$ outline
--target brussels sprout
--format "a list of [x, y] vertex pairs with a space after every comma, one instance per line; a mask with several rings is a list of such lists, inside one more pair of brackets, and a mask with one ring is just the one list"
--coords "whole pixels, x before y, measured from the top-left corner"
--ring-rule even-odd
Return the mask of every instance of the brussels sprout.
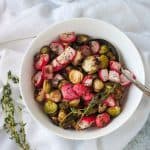
[[45, 94], [43, 90], [42, 90], [40, 91], [39, 91], [37, 95], [35, 97], [36, 101], [41, 102], [43, 102], [44, 98], [44, 94]]
[[89, 36], [81, 34], [82, 35], [77, 35], [77, 43], [81, 44], [85, 43], [89, 40]]
[[104, 112], [107, 108], [107, 106], [103, 104], [99, 104], [98, 109], [99, 114], [100, 113]]
[[93, 56], [89, 56], [85, 58], [82, 64], [82, 66], [83, 70], [89, 74], [93, 74], [93, 73], [97, 72], [98, 68], [98, 66], [96, 58]]
[[49, 96], [50, 100], [56, 102], [56, 103], [61, 101], [61, 92], [58, 90], [54, 90], [52, 91], [51, 91]]
[[111, 60], [116, 60], [116, 58], [114, 54], [110, 51], [108, 51], [106, 55], [107, 55], [107, 57]]
[[76, 55], [72, 62], [73, 65], [76, 66], [80, 63], [83, 57], [81, 51], [77, 51]]
[[69, 107], [69, 103], [66, 101], [62, 101], [64, 102], [59, 103], [59, 108], [62, 110], [67, 110]]
[[57, 104], [49, 100], [45, 102], [44, 105], [44, 112], [48, 114], [52, 114], [56, 112], [58, 108]]
[[66, 114], [64, 110], [60, 110], [58, 114], [58, 120], [60, 123], [63, 122], [66, 116]]
[[70, 81], [65, 80], [61, 80], [59, 83], [58, 87], [60, 90], [62, 86], [69, 82]]
[[108, 67], [109, 61], [108, 57], [104, 55], [101, 55], [99, 58], [100, 64], [100, 68], [103, 69]]
[[107, 45], [102, 45], [100, 48], [100, 49], [99, 53], [102, 54], [106, 53], [110, 50], [109, 49]]
[[80, 71], [73, 69], [69, 72], [69, 80], [74, 84], [80, 83], [81, 82], [83, 78], [83, 75]]
[[43, 90], [45, 93], [49, 93], [51, 89], [51, 84], [49, 80], [44, 80], [43, 86]]
[[93, 87], [95, 92], [99, 92], [104, 88], [104, 84], [100, 79], [96, 78], [93, 83]]
[[121, 111], [121, 108], [119, 106], [115, 106], [113, 107], [109, 107], [107, 110], [108, 113], [113, 117], [115, 117], [119, 115]]
[[40, 49], [40, 53], [43, 54], [49, 53], [50, 49], [48, 46], [44, 46]]
[[80, 99], [73, 99], [75, 100], [71, 100], [69, 103], [70, 106], [73, 107], [77, 107], [79, 105], [80, 101]]

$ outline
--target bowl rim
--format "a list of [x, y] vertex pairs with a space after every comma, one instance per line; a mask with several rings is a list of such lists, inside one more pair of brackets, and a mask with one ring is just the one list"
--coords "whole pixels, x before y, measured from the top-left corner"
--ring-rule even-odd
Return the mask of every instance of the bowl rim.
[[33, 39], [27, 48], [27, 49], [23, 57], [19, 74], [20, 79], [19, 86], [20, 91], [23, 98], [23, 101], [26, 107], [26, 108], [30, 114], [32, 118], [44, 128], [48, 130], [50, 132], [57, 136], [62, 137], [66, 139], [73, 140], [87, 140], [94, 139], [108, 135], [112, 133], [125, 124], [133, 115], [139, 105], [140, 104], [143, 97], [143, 93], [141, 93], [141, 97], [139, 101], [130, 114], [127, 118], [128, 119], [123, 120], [119, 125], [112, 130], [108, 132], [103, 133], [102, 135], [99, 135], [88, 137], [89, 136], [85, 137], [69, 137], [65, 135], [54, 131], [50, 129], [43, 123], [39, 121], [32, 111], [28, 106], [24, 97], [22, 83], [22, 69], [24, 65], [26, 56], [33, 45], [35, 41], [41, 37], [41, 35], [43, 35], [50, 29], [51, 29], [57, 25], [64, 23], [75, 21], [81, 21], [85, 20], [97, 22], [101, 23], [106, 24], [118, 31], [134, 46], [138, 53], [141, 60], [142, 66], [144, 72], [143, 73], [143, 79], [142, 83], [145, 84], [146, 80], [145, 77], [146, 79], [145, 67], [143, 58], [140, 51], [138, 49], [135, 45], [125, 33], [119, 29], [114, 25], [105, 21], [98, 19], [91, 18], [85, 17], [81, 17], [83, 18], [74, 18], [63, 21], [57, 22], [50, 25], [45, 29], [38, 34], [35, 39]]

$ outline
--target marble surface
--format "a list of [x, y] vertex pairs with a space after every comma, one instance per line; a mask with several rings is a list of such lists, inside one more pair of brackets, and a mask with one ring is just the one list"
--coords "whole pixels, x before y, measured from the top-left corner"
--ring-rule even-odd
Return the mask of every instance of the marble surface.
[[[150, 115], [146, 123], [142, 129], [138, 134], [127, 146], [124, 150], [150, 150]], [[142, 120], [143, 119], [139, 120], [142, 121]]]

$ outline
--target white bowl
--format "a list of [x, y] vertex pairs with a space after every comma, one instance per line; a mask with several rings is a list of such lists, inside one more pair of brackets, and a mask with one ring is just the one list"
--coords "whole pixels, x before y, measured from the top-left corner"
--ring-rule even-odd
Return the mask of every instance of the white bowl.
[[134, 72], [138, 80], [140, 80], [143, 84], [145, 81], [145, 75], [143, 63], [140, 55], [138, 51], [134, 45], [127, 36], [115, 27], [114, 26], [102, 21], [88, 18], [76, 18], [56, 24], [51, 25], [49, 28], [37, 36], [37, 37], [32, 43], [26, 53], [24, 57], [21, 69], [20, 80], [20, 87], [23, 98], [26, 105], [29, 111], [36, 120], [45, 128], [59, 136], [70, 139], [76, 139], [80, 140], [87, 139], [91, 139], [104, 136], [112, 132], [117, 129], [125, 123], [129, 119], [136, 109], [140, 102], [142, 98], [142, 92], [134, 86], [132, 85], [127, 95], [122, 113], [111, 122], [110, 124], [103, 128], [99, 129], [90, 129], [82, 131], [66, 130], [59, 127], [50, 122], [50, 121], [40, 108], [38, 103], [34, 100], [33, 87], [31, 82], [31, 78], [33, 74], [33, 57], [39, 50], [43, 45], [47, 45], [59, 35], [60, 33], [65, 32], [73, 31], [77, 33], [81, 33], [86, 34], [92, 36], [96, 38], [102, 38], [107, 40], [111, 42], [121, 53], [123, 57], [128, 68]]

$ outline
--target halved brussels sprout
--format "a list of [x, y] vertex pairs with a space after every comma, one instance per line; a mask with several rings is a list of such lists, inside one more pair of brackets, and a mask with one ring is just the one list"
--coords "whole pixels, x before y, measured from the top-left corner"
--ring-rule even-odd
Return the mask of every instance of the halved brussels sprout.
[[66, 101], [62, 101], [64, 102], [59, 103], [59, 109], [63, 110], [67, 110], [69, 107], [69, 103]]
[[104, 84], [100, 79], [96, 78], [93, 83], [93, 87], [95, 92], [99, 92], [104, 88]]
[[108, 67], [109, 61], [108, 57], [105, 55], [101, 55], [99, 58], [100, 64], [100, 68], [103, 69]]
[[71, 100], [69, 103], [70, 106], [73, 107], [77, 107], [79, 105], [80, 101], [80, 99], [73, 99], [75, 100]]
[[48, 114], [52, 114], [56, 112], [58, 108], [57, 104], [49, 100], [45, 102], [44, 105], [44, 112]]
[[90, 39], [89, 36], [81, 34], [77, 35], [77, 43], [81, 44], [85, 43]]
[[69, 82], [70, 81], [65, 80], [61, 80], [58, 85], [58, 87], [60, 90], [62, 86]]
[[50, 49], [48, 46], [44, 46], [40, 49], [40, 53], [43, 54], [49, 53]]
[[73, 69], [69, 72], [69, 80], [74, 84], [80, 83], [82, 81], [83, 77], [83, 73], [80, 72], [80, 71]]
[[43, 86], [43, 90], [45, 93], [49, 93], [51, 89], [51, 84], [49, 80], [44, 80]]
[[107, 109], [107, 112], [113, 117], [115, 117], [119, 115], [121, 111], [121, 108], [118, 106], [113, 106], [115, 107], [111, 107]]
[[106, 45], [101, 45], [99, 53], [102, 54], [104, 54], [108, 52], [109, 51], [109, 47]]
[[77, 66], [81, 61], [83, 57], [81, 51], [77, 51], [76, 54], [75, 58], [73, 60], [72, 64], [75, 66]]
[[54, 90], [52, 91], [51, 91], [49, 96], [50, 100], [56, 102], [56, 103], [61, 101], [61, 96], [62, 98], [61, 93], [59, 90]]
[[89, 56], [85, 58], [82, 64], [82, 66], [83, 70], [89, 74], [92, 74], [98, 71], [98, 67], [99, 69], [98, 64], [96, 58], [93, 56]]
[[108, 51], [106, 55], [107, 55], [107, 57], [111, 60], [116, 60], [116, 58], [114, 54], [110, 51]]
[[107, 108], [107, 106], [103, 104], [99, 104], [98, 109], [99, 114], [100, 113], [104, 112]]
[[63, 122], [67, 114], [66, 114], [65, 110], [60, 110], [58, 114], [58, 120], [60, 123]]
[[36, 96], [35, 95], [35, 100], [39, 102], [43, 102], [44, 100], [44, 94], [45, 94], [43, 90], [41, 90], [41, 92], [40, 90]]

